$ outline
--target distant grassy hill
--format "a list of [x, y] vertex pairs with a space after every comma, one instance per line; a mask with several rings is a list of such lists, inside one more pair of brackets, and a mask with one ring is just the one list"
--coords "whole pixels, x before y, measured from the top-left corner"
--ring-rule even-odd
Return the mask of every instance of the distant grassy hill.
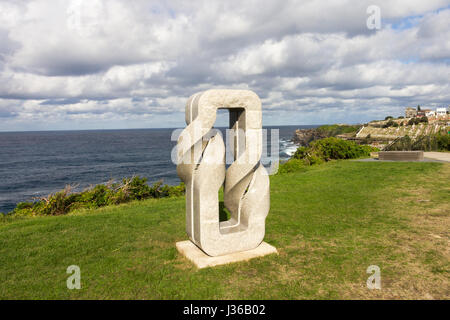
[[323, 125], [318, 127], [317, 130], [321, 133], [327, 137], [334, 137], [341, 134], [355, 133], [360, 127], [361, 129], [361, 125], [341, 125], [335, 124], [333, 125]]
[[[271, 209], [268, 217], [265, 240], [278, 248], [279, 254], [219, 267], [198, 270], [175, 250], [175, 241], [186, 240], [184, 197], [145, 200], [93, 210], [83, 210], [63, 216], [48, 216], [31, 218], [9, 217], [0, 222], [0, 299], [39, 299], [220, 299], [385, 298], [449, 298], [449, 253], [448, 249], [450, 164], [440, 163], [391, 163], [336, 161], [301, 169], [297, 172], [271, 176]], [[366, 288], [367, 268], [371, 265], [378, 265], [381, 269], [382, 290], [370, 290]], [[66, 284], [68, 265], [78, 265], [81, 269], [81, 290], [67, 290]]]

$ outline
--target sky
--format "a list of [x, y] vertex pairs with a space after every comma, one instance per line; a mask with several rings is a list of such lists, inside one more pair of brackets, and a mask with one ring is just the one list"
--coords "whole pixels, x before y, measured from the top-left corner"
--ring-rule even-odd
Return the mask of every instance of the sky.
[[[405, 107], [419, 105], [431, 108], [450, 106], [450, 0], [385, 0], [277, 1], [258, 0], [196, 1], [44, 0], [0, 0], [0, 131], [106, 129], [184, 127], [184, 112], [187, 99], [194, 93], [214, 88], [249, 89], [257, 93], [262, 101], [264, 125], [296, 125], [338, 123], [362, 123], [375, 119], [402, 115]], [[226, 114], [221, 113], [217, 124], [225, 123]]]

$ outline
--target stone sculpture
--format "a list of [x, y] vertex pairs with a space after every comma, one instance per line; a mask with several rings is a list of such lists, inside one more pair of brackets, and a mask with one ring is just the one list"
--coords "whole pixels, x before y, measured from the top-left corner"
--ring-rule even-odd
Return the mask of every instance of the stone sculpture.
[[[187, 125], [178, 138], [177, 150], [178, 160], [177, 171], [179, 176], [186, 185], [186, 231], [191, 241], [210, 256], [219, 256], [253, 249], [259, 246], [265, 236], [265, 220], [270, 207], [269, 178], [266, 170], [260, 162], [262, 150], [262, 115], [260, 98], [253, 92], [246, 90], [210, 90], [194, 94], [189, 99], [186, 106], [186, 121]], [[212, 130], [218, 109], [228, 109], [230, 114], [230, 128], [234, 134], [234, 143], [232, 149], [234, 161], [226, 170], [225, 161], [225, 145], [221, 134], [217, 131]], [[224, 204], [231, 214], [231, 218], [227, 221], [219, 222], [219, 190], [224, 184]]]

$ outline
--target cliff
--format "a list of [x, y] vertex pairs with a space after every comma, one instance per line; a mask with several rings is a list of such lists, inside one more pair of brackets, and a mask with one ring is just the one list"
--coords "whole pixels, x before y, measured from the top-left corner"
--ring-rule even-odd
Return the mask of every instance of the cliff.
[[303, 146], [308, 146], [310, 142], [319, 139], [325, 138], [328, 136], [323, 132], [316, 129], [318, 128], [313, 128], [315, 129], [297, 129], [292, 139], [293, 142]]
[[299, 144], [303, 146], [308, 146], [310, 142], [316, 140], [328, 137], [336, 136], [340, 135], [353, 136], [360, 129], [361, 125], [354, 125], [337, 124], [333, 125], [323, 125], [313, 129], [297, 129], [292, 140], [294, 142]]

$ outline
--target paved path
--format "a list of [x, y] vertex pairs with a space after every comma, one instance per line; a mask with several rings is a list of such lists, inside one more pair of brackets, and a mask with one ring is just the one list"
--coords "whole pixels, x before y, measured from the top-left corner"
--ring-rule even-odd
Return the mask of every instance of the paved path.
[[443, 161], [450, 162], [450, 153], [446, 152], [424, 152], [424, 158], [433, 159]]

